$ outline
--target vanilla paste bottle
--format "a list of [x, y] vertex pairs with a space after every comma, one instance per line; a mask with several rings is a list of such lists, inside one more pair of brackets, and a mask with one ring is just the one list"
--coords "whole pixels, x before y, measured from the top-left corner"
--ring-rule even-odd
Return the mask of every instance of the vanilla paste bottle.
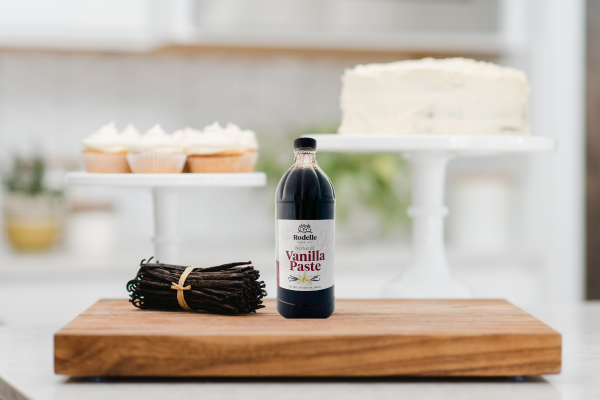
[[311, 138], [299, 138], [294, 141], [295, 160], [292, 166], [281, 179], [276, 190], [276, 254], [277, 276], [277, 310], [284, 318], [328, 318], [334, 312], [334, 257], [335, 235], [335, 192], [330, 180], [317, 164], [316, 157], [316, 140]]

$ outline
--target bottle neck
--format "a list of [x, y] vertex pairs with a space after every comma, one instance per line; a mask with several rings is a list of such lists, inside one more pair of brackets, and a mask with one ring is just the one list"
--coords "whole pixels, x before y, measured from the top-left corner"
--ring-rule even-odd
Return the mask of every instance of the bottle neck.
[[317, 168], [318, 166], [316, 159], [316, 149], [308, 147], [301, 148], [295, 148], [294, 152], [295, 154], [294, 164], [293, 166], [297, 168]]

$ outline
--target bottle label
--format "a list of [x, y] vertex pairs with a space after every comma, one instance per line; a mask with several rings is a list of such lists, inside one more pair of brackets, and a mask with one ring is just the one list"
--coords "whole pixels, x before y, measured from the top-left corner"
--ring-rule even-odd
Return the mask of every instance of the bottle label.
[[286, 220], [278, 219], [278, 225], [277, 250], [278, 285], [285, 289], [299, 291], [313, 291], [326, 289], [334, 285], [334, 257], [335, 235], [335, 220]]

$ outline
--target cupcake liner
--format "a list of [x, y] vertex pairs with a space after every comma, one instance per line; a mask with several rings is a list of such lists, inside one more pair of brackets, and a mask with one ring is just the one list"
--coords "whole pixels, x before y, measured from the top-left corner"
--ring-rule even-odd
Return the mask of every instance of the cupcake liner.
[[240, 170], [242, 155], [237, 155], [215, 156], [213, 155], [207, 156], [192, 155], [187, 158], [191, 173], [233, 173], [240, 172]]
[[181, 173], [185, 164], [187, 155], [181, 154], [149, 153], [133, 153], [126, 156], [133, 173]]
[[241, 162], [240, 172], [253, 172], [257, 161], [258, 159], [258, 152], [254, 151], [250, 151], [243, 154]]
[[82, 159], [85, 170], [89, 173], [130, 173], [131, 171], [125, 154], [113, 154], [101, 153], [83, 152]]

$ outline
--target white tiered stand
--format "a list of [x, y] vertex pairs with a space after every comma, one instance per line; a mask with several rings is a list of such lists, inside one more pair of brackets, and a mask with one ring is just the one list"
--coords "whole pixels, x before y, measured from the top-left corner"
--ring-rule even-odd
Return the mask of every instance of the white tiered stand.
[[66, 174], [66, 184], [73, 186], [96, 186], [147, 189], [153, 195], [153, 210], [155, 234], [153, 238], [155, 257], [163, 262], [172, 263], [178, 262], [179, 239], [178, 234], [178, 219], [179, 197], [181, 192], [186, 189], [206, 187], [262, 187], [266, 185], [266, 174], [261, 172], [245, 173], [214, 173], [196, 174], [192, 173], [170, 174], [129, 174], [125, 173], [115, 174], [74, 172]]
[[555, 149], [555, 139], [548, 137], [532, 136], [424, 136], [311, 134], [307, 136], [317, 139], [317, 151], [336, 152], [373, 153], [391, 152], [400, 153], [410, 163], [412, 204], [407, 211], [412, 220], [412, 249], [410, 263], [403, 273], [384, 287], [383, 296], [389, 298], [472, 298], [473, 294], [470, 289], [452, 275], [445, 256], [444, 233], [444, 217], [449, 213], [444, 201], [445, 170], [449, 161], [458, 157], [491, 156], [512, 153], [548, 152]]

